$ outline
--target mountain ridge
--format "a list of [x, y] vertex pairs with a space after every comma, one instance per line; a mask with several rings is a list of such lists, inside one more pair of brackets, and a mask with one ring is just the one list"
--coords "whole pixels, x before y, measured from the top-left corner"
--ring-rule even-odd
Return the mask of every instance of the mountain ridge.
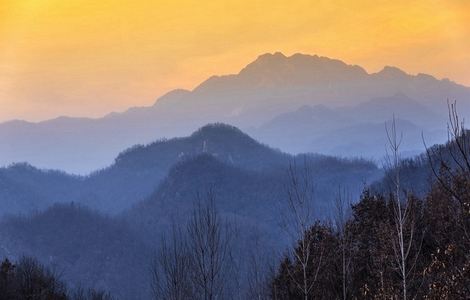
[[[237, 74], [211, 77], [192, 90], [174, 90], [162, 96], [150, 106], [131, 108], [123, 112], [110, 114], [97, 119], [63, 117], [37, 123], [17, 122], [0, 124], [0, 165], [7, 165], [13, 162], [26, 161], [41, 168], [62, 169], [75, 174], [87, 174], [92, 170], [102, 168], [112, 163], [121, 150], [136, 144], [147, 144], [156, 139], [186, 136], [205, 124], [221, 122], [235, 126], [252, 135], [256, 130], [281, 115], [306, 105], [310, 106], [321, 105], [336, 109], [346, 106], [353, 107], [376, 98], [393, 96], [400, 93], [417, 102], [429, 111], [436, 112], [445, 119], [447, 106], [446, 99], [458, 99], [463, 117], [470, 117], [470, 88], [445, 80], [439, 80], [429, 75], [411, 75], [394, 67], [386, 67], [378, 73], [368, 73], [361, 67], [325, 57], [300, 54], [286, 56], [281, 53], [260, 55]], [[429, 124], [428, 120], [436, 119], [432, 113], [420, 113], [406, 117], [426, 119], [422, 123]], [[366, 120], [376, 114], [365, 111], [358, 111], [358, 119]], [[282, 144], [289, 144], [288, 137], [280, 135], [276, 137], [283, 143], [270, 145], [277, 148]], [[255, 136], [257, 140], [267, 144], [269, 137]], [[325, 126], [325, 135], [337, 128]], [[313, 140], [319, 137], [307, 133], [306, 139]], [[385, 110], [380, 113], [392, 115], [394, 111]], [[410, 100], [405, 106], [411, 108], [412, 104]], [[314, 148], [307, 148], [303, 150], [309, 152]], [[290, 148], [280, 149], [289, 152]]]
[[5, 208], [0, 214], [18, 213], [16, 212], [41, 210], [55, 202], [75, 202], [84, 204], [99, 210], [106, 210], [111, 213], [117, 213], [150, 194], [165, 177], [172, 166], [181, 161], [203, 154], [212, 155], [220, 161], [233, 166], [254, 171], [260, 171], [287, 165], [290, 158], [288, 155], [258, 142], [237, 128], [224, 124], [210, 124], [203, 127], [186, 137], [161, 140], [145, 145], [136, 145], [121, 152], [110, 165], [102, 169], [97, 170], [86, 176], [71, 175], [59, 170], [43, 170], [25, 163], [14, 164], [8, 167], [0, 168], [0, 204]]
[[385, 65], [379, 72], [367, 72], [364, 68], [359, 65], [353, 64], [348, 64], [340, 59], [332, 58], [325, 56], [321, 56], [314, 54], [310, 54], [296, 53], [290, 56], [287, 56], [281, 52], [276, 52], [272, 53], [268, 52], [258, 56], [255, 60], [243, 67], [238, 73], [222, 75], [213, 75], [203, 81], [194, 88], [190, 90], [179, 88], [170, 90], [157, 98], [153, 103], [148, 105], [135, 107], [130, 107], [122, 111], [112, 111], [100, 117], [91, 118], [86, 116], [74, 117], [65, 115], [39, 121], [31, 121], [20, 119], [13, 119], [0, 122], [0, 126], [7, 123], [22, 122], [32, 124], [36, 124], [63, 118], [79, 119], [96, 120], [125, 113], [131, 110], [154, 107], [159, 102], [175, 95], [182, 95], [193, 92], [196, 90], [207, 81], [213, 78], [229, 77], [239, 75], [245, 71], [247, 67], [257, 63], [259, 59], [263, 60], [267, 57], [281, 57], [284, 59], [290, 59], [300, 57], [304, 58], [325, 59], [331, 62], [337, 62], [346, 66], [362, 70], [367, 75], [382, 75], [386, 74], [405, 75], [413, 77], [444, 82], [449, 82], [458, 86], [466, 88], [470, 88], [469, 86], [453, 81], [448, 78], [443, 78], [439, 79], [430, 74], [422, 73], [418, 73], [414, 75], [410, 74], [403, 70], [395, 66]]

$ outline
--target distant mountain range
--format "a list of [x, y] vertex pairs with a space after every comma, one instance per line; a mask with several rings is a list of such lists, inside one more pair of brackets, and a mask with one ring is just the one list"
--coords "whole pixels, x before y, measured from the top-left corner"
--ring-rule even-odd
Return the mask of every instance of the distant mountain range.
[[435, 130], [445, 128], [446, 110], [446, 100], [457, 100], [462, 116], [470, 116], [470, 89], [446, 79], [440, 80], [426, 74], [410, 75], [394, 67], [385, 67], [381, 72], [369, 74], [363, 68], [325, 57], [297, 54], [287, 57], [280, 53], [261, 55], [237, 74], [222, 76], [213, 76], [191, 91], [175, 90], [159, 98], [153, 106], [133, 108], [121, 113], [115, 113], [96, 119], [62, 117], [38, 123], [15, 121], [0, 124], [0, 165], [7, 165], [13, 162], [26, 162], [42, 168], [59, 169], [74, 173], [85, 174], [109, 165], [120, 150], [136, 144], [146, 144], [158, 138], [184, 136], [207, 123], [222, 122], [237, 126], [262, 142], [288, 152], [315, 152], [348, 156], [363, 156], [378, 159], [383, 155], [385, 130], [379, 130], [394, 114], [405, 123], [410, 142], [403, 145], [405, 151], [413, 154], [422, 150], [421, 138], [415, 139], [423, 131], [429, 143], [442, 142], [446, 137], [445, 132]]

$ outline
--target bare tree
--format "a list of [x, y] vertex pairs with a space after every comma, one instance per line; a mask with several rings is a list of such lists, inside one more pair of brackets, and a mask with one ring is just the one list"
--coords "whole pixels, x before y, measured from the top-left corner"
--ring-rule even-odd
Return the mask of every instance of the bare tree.
[[92, 289], [86, 289], [79, 287], [69, 296], [69, 300], [113, 300], [112, 296], [108, 293], [103, 291], [99, 291]]
[[192, 295], [191, 279], [188, 270], [191, 265], [191, 258], [188, 249], [186, 238], [180, 226], [172, 225], [171, 238], [162, 237], [161, 245], [152, 267], [152, 290], [155, 299], [177, 300], [190, 299]]
[[341, 262], [342, 293], [343, 299], [347, 299], [349, 278], [351, 259], [351, 250], [352, 238], [347, 229], [347, 223], [350, 217], [351, 213], [351, 200], [350, 196], [346, 190], [340, 187], [335, 201], [335, 213], [334, 220], [335, 226], [338, 236], [340, 246]]
[[460, 188], [455, 187], [455, 183], [465, 181], [470, 173], [470, 138], [464, 126], [464, 121], [459, 118], [456, 102], [448, 102], [448, 124], [447, 128], [448, 134], [448, 145], [428, 148], [423, 136], [423, 142], [426, 148], [427, 157], [433, 173], [440, 186], [456, 200], [459, 205], [460, 210], [459, 215], [462, 217], [459, 223], [462, 229], [463, 236], [469, 244], [470, 242], [470, 206], [470, 202], [468, 199], [467, 193]]
[[33, 258], [26, 257], [22, 257], [16, 267], [16, 274], [15, 278], [17, 287], [16, 296], [20, 299], [66, 299], [66, 289], [65, 284], [58, 279], [58, 275], [45, 267]]
[[[292, 255], [300, 265], [300, 276], [297, 276], [296, 271], [288, 269], [289, 275], [296, 286], [302, 294], [304, 299], [307, 300], [314, 287], [322, 264], [324, 248], [320, 245], [314, 248], [309, 231], [315, 220], [314, 209], [315, 191], [313, 181], [313, 174], [306, 157], [304, 157], [302, 166], [299, 168], [295, 161], [291, 163], [288, 169], [288, 182], [286, 187], [287, 193], [287, 209], [284, 213], [284, 228], [293, 243], [298, 243], [298, 247], [294, 247]], [[309, 273], [313, 269], [313, 274]], [[302, 278], [299, 281], [298, 277]]]
[[394, 228], [392, 236], [392, 243], [395, 262], [400, 274], [402, 286], [402, 296], [404, 300], [408, 298], [407, 292], [408, 288], [408, 280], [414, 268], [421, 246], [421, 242], [412, 260], [412, 256], [413, 244], [415, 240], [415, 218], [412, 210], [413, 206], [406, 192], [402, 194], [400, 179], [401, 163], [400, 150], [403, 137], [402, 133], [398, 136], [395, 117], [394, 115], [390, 126], [386, 126], [386, 131], [388, 142], [387, 161], [389, 173], [393, 188], [391, 200], [393, 209], [393, 222]]
[[258, 230], [254, 232], [253, 239], [253, 244], [248, 254], [248, 260], [249, 268], [247, 274], [248, 285], [247, 296], [246, 298], [251, 299], [263, 300], [271, 299], [271, 283], [275, 275], [274, 259], [274, 256], [266, 250], [266, 245], [262, 242], [262, 238]]
[[226, 276], [229, 272], [231, 256], [231, 247], [233, 235], [228, 224], [222, 221], [215, 207], [215, 196], [213, 192], [209, 190], [203, 202], [198, 195], [198, 200], [187, 227], [188, 239], [188, 247], [191, 259], [191, 276], [197, 297], [206, 300], [217, 299], [223, 297], [224, 290], [227, 280]]
[[222, 221], [216, 209], [214, 194], [211, 189], [203, 200], [199, 193], [196, 199], [196, 203], [191, 216], [185, 227], [173, 225], [170, 239], [164, 237], [152, 268], [152, 288], [155, 299], [168, 299], [172, 300], [191, 299], [201, 299], [208, 300], [224, 298], [224, 290], [227, 285], [228, 275], [230, 271], [232, 259], [231, 250], [234, 234], [227, 222]]
[[[442, 200], [447, 202], [445, 204], [448, 215], [447, 222], [451, 222], [456, 228], [452, 238], [446, 237], [441, 238], [437, 241], [442, 249], [453, 249], [453, 251], [444, 251], [435, 256], [435, 260], [433, 264], [440, 265], [447, 275], [437, 279], [447, 290], [447, 286], [453, 286], [454, 297], [460, 294], [465, 295], [470, 293], [470, 282], [468, 274], [470, 263], [470, 255], [468, 255], [470, 247], [470, 143], [469, 129], [465, 129], [464, 121], [459, 117], [456, 102], [448, 102], [448, 144], [441, 146], [427, 147], [423, 136], [423, 142], [426, 148], [427, 157], [434, 177], [445, 195]], [[454, 260], [454, 253], [458, 253], [458, 249], [464, 253], [468, 253], [460, 260]]]

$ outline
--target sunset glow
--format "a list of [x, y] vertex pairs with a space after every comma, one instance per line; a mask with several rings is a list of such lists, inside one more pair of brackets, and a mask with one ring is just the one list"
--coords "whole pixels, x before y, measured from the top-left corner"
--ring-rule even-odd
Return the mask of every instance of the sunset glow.
[[76, 0], [0, 0], [0, 121], [12, 119], [41, 120], [62, 115], [95, 117], [132, 106], [151, 105], [160, 95], [174, 88], [192, 88], [212, 74], [235, 73], [262, 53], [280, 51], [287, 55], [297, 53], [316, 54], [341, 59], [348, 63], [361, 65], [371, 72], [379, 71], [384, 65], [394, 65], [412, 74], [420, 72], [431, 74], [439, 78], [447, 77], [459, 83], [470, 86], [470, 1], [458, 0], [440, 1], [436, 0], [396, 1], [366, 0], [356, 1], [277, 1], [273, 0], [253, 1], [200, 1], [176, 0], [172, 1], [106, 0], [98, 1]]

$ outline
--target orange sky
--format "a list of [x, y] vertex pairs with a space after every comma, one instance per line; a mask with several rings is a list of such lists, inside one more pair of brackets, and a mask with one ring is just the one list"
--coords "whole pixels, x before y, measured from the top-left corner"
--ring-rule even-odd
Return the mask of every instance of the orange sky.
[[293, 0], [287, 1], [265, 0], [234, 1], [216, 0], [207, 1], [167, 0], [0, 0], [0, 121], [16, 118], [36, 121], [61, 115], [80, 116], [100, 116], [111, 111], [120, 111], [130, 106], [149, 105], [161, 94], [171, 89], [179, 87], [190, 89], [212, 74], [234, 73], [262, 53], [280, 51], [288, 55], [298, 52], [322, 55], [361, 65], [371, 72], [377, 71], [385, 65], [395, 65], [411, 73], [421, 72], [449, 78], [470, 86], [470, 0], [408, 0], [404, 1], [364, 0], [339, 1], [325, 0]]

